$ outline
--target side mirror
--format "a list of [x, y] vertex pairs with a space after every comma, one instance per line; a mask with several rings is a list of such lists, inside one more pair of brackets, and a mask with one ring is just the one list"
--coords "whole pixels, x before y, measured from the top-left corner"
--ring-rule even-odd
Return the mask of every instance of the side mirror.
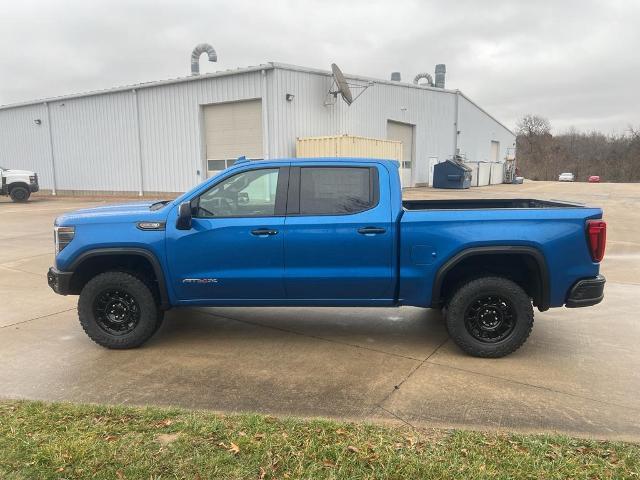
[[192, 210], [190, 202], [184, 202], [179, 205], [178, 212], [178, 217], [176, 221], [176, 228], [179, 230], [190, 230], [192, 227]]

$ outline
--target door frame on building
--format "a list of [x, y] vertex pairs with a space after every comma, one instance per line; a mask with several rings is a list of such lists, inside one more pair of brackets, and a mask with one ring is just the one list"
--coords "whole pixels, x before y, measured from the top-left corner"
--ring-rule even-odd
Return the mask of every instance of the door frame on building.
[[[200, 158], [198, 170], [199, 174], [197, 179], [198, 183], [212, 177], [209, 176], [207, 152], [206, 125], [205, 112], [206, 107], [217, 105], [233, 104], [243, 102], [260, 101], [260, 106], [263, 111], [265, 107], [263, 97], [257, 96], [259, 97], [252, 97], [216, 102], [204, 103], [199, 105], [199, 124]], [[265, 121], [263, 112], [261, 112], [261, 126], [263, 137], [262, 147], [263, 153], [261, 160], [266, 159], [264, 151]], [[222, 159], [230, 162], [237, 159], [230, 159]], [[256, 158], [246, 157], [252, 160], [259, 160]]]
[[[386, 128], [386, 138], [389, 140], [395, 140], [389, 138], [389, 123], [393, 123], [398, 124], [404, 126], [411, 127], [412, 134], [411, 155], [411, 166], [409, 174], [409, 185], [402, 185], [402, 187], [408, 187], [413, 186], [416, 156], [416, 124], [390, 118], [387, 118], [385, 126]], [[400, 166], [400, 176], [402, 180], [402, 176], [403, 164], [404, 160], [402, 160]], [[403, 157], [404, 155], [404, 144], [403, 146]]]

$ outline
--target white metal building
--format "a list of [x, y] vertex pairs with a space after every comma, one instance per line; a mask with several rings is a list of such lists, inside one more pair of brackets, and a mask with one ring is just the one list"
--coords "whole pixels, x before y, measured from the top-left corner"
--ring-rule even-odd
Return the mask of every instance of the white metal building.
[[516, 135], [459, 91], [349, 75], [345, 75], [350, 83], [371, 86], [351, 105], [327, 95], [333, 82], [331, 72], [269, 62], [259, 66], [21, 103], [0, 107], [0, 165], [37, 171], [43, 189], [55, 192], [122, 192], [153, 195], [159, 192], [179, 192], [187, 190], [243, 155], [254, 160], [295, 156], [296, 138], [301, 137], [344, 134], [403, 141], [405, 185], [427, 182], [429, 163], [448, 159], [457, 151], [471, 161], [502, 161], [515, 145]]

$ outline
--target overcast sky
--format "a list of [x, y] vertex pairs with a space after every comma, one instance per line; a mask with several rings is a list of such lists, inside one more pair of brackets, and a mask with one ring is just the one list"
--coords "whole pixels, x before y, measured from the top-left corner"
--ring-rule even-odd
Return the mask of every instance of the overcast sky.
[[275, 61], [325, 69], [335, 61], [348, 73], [384, 78], [397, 69], [408, 82], [420, 71], [433, 72], [435, 63], [447, 64], [447, 87], [460, 89], [511, 128], [523, 113], [535, 113], [548, 117], [557, 132], [572, 126], [582, 130], [598, 129], [607, 132], [623, 132], [629, 125], [640, 126], [640, 1], [636, 0], [454, 1], [353, 0], [285, 1], [129, 1], [103, 0], [60, 1], [0, 0], [0, 105], [15, 102], [188, 75], [190, 53], [195, 43], [210, 42], [218, 53], [219, 63], [200, 62], [203, 73]]

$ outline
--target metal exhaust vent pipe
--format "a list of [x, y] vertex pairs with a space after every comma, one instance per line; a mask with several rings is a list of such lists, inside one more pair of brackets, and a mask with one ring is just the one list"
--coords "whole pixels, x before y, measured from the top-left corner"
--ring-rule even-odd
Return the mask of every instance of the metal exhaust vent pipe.
[[400, 82], [401, 80], [401, 72], [392, 72], [391, 75], [391, 81], [395, 81]]
[[435, 67], [435, 87], [444, 89], [445, 87], [445, 83], [446, 65], [444, 64], [437, 64]]
[[202, 43], [196, 46], [193, 50], [191, 56], [191, 75], [200, 75], [199, 63], [199, 59], [202, 53], [206, 53], [210, 62], [217, 62], [217, 54], [213, 47], [210, 44]]
[[431, 75], [429, 73], [423, 72], [425, 73], [420, 73], [416, 75], [413, 81], [414, 84], [419, 85], [419, 81], [422, 79], [426, 79], [427, 80], [426, 85], [433, 87], [434, 85], [433, 79]]

